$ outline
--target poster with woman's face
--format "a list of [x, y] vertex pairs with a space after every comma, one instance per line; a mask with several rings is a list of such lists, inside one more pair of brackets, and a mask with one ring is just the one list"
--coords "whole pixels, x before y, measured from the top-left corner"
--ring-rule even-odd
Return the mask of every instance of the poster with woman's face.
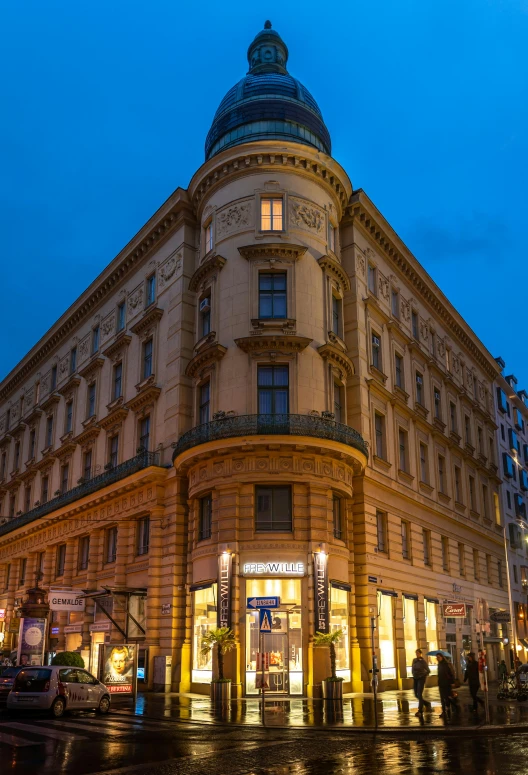
[[108, 688], [110, 693], [129, 694], [133, 693], [136, 676], [135, 677], [136, 655], [136, 644], [104, 644], [103, 671], [103, 682]]

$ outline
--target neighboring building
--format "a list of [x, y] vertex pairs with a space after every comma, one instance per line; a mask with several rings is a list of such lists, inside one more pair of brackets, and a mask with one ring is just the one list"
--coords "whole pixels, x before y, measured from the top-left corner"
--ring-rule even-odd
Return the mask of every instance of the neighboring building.
[[526, 621], [528, 614], [527, 596], [528, 588], [528, 525], [526, 504], [528, 488], [528, 395], [525, 390], [517, 390], [517, 380], [514, 375], [504, 376], [505, 362], [500, 358], [496, 358], [502, 372], [496, 377], [495, 392], [495, 402], [499, 441], [501, 475], [503, 480], [501, 491], [501, 508], [506, 532], [509, 581], [515, 627], [517, 654], [523, 663], [528, 662], [528, 626]]
[[[281, 598], [263, 648], [271, 654], [271, 691], [312, 695], [328, 672], [327, 655], [311, 643], [316, 630], [342, 628], [337, 667], [347, 690], [368, 690], [371, 664], [370, 622], [376, 620], [375, 644], [380, 657], [381, 689], [411, 685], [409, 667], [415, 648], [449, 647], [457, 661], [462, 649], [476, 648], [476, 605], [482, 599], [492, 608], [508, 607], [503, 534], [498, 503], [497, 447], [492, 388], [499, 370], [495, 361], [361, 190], [354, 191], [346, 173], [331, 156], [330, 137], [313, 96], [286, 71], [288, 51], [280, 36], [267, 25], [248, 48], [249, 72], [223, 99], [206, 140], [206, 159], [185, 190], [178, 189], [123, 251], [0, 385], [0, 496], [5, 522], [0, 528], [0, 608], [6, 608], [6, 630], [13, 630], [14, 612], [38, 573], [42, 586], [89, 590], [85, 614], [58, 613], [53, 623], [51, 648], [80, 649], [95, 667], [100, 642], [138, 639], [150, 687], [154, 655], [172, 656], [172, 688], [207, 692], [214, 665], [200, 650], [203, 634], [218, 624], [233, 626], [239, 645], [225, 660], [236, 694], [255, 694], [259, 618], [245, 600], [260, 596]], [[466, 602], [469, 614], [460, 625], [441, 616], [443, 602]], [[491, 642], [493, 663], [501, 657], [500, 644]], [[5, 645], [14, 646], [17, 636], [10, 632]]]

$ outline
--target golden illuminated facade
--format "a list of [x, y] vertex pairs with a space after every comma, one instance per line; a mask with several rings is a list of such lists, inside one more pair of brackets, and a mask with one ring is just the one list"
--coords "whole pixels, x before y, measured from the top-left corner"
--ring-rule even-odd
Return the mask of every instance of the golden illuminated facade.
[[[172, 656], [172, 690], [207, 692], [215, 665], [200, 653], [202, 635], [217, 625], [232, 626], [238, 648], [225, 657], [235, 696], [255, 694], [259, 620], [251, 601], [259, 596], [281, 598], [263, 648], [270, 653], [271, 691], [294, 695], [315, 695], [329, 668], [324, 650], [312, 647], [316, 630], [343, 630], [336, 663], [346, 691], [369, 689], [370, 624], [373, 619], [383, 688], [410, 686], [409, 665], [415, 647], [475, 648], [477, 602], [485, 600], [483, 615], [507, 605], [503, 536], [497, 501], [499, 481], [492, 386], [499, 367], [362, 191], [354, 191], [347, 175], [330, 154], [329, 136], [314, 99], [286, 70], [287, 48], [268, 25], [249, 47], [250, 73], [225, 96], [207, 139], [206, 160], [185, 190], [179, 188], [97, 280], [0, 385], [0, 496], [5, 523], [0, 526], [0, 609], [5, 609], [6, 651], [15, 644], [14, 611], [38, 574], [41, 587], [88, 591], [85, 613], [55, 615], [50, 625], [51, 649], [79, 649], [94, 665], [99, 642], [139, 641], [148, 685], [153, 686], [153, 657]], [[465, 621], [443, 620], [442, 603], [461, 600], [469, 604]]]

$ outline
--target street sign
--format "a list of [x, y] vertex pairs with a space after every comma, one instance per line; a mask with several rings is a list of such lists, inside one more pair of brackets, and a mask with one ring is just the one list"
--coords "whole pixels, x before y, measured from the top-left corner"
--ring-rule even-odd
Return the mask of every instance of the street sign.
[[272, 630], [272, 617], [270, 609], [261, 608], [259, 609], [260, 617], [260, 633], [270, 633]]
[[265, 671], [269, 670], [269, 666], [270, 658], [269, 652], [265, 652], [264, 651], [262, 655], [261, 652], [257, 652], [256, 657], [256, 671], [262, 671], [263, 666]]
[[509, 623], [511, 620], [510, 612], [503, 610], [497, 610], [490, 613], [490, 620], [496, 623]]
[[267, 673], [261, 674], [263, 673], [256, 673], [256, 680], [255, 684], [257, 689], [265, 689], [263, 690], [269, 689], [269, 674]]
[[280, 607], [280, 597], [277, 596], [273, 597], [259, 597], [247, 598], [247, 608], [250, 609], [264, 608], [271, 609], [275, 609]]

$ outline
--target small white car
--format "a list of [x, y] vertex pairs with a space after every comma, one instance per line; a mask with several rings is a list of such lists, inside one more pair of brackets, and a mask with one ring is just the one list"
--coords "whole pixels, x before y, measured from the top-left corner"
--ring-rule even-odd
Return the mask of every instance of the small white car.
[[36, 710], [49, 710], [54, 717], [58, 718], [62, 716], [65, 710], [95, 710], [102, 714], [108, 713], [110, 706], [110, 697], [107, 687], [86, 671], [79, 668], [55, 666], [26, 666], [17, 674], [12, 688], [7, 698], [7, 710], [31, 709]]

